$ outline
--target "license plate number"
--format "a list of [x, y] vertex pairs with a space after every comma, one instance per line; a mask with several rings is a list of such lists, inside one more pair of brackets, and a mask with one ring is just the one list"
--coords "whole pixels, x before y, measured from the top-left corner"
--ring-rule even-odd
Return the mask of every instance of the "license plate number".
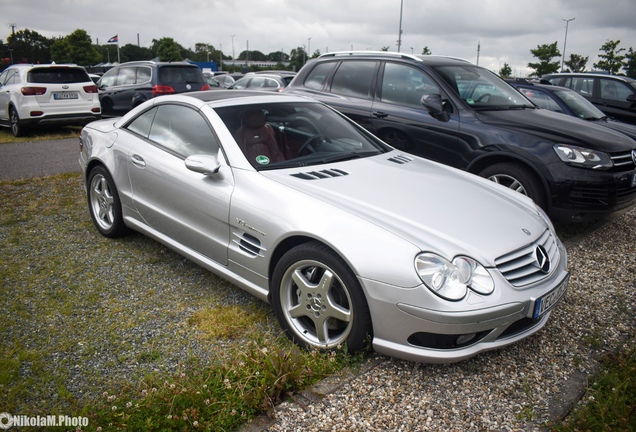
[[57, 92], [53, 93], [54, 100], [78, 99], [78, 95], [77, 92]]
[[554, 307], [562, 298], [565, 293], [567, 289], [569, 276], [561, 284], [551, 291], [545, 295], [536, 300], [534, 308], [533, 319], [539, 318]]

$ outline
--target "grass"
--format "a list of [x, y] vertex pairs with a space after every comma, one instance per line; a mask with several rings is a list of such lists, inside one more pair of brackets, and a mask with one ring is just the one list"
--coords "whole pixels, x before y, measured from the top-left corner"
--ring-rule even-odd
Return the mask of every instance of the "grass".
[[0, 128], [0, 144], [27, 142], [43, 140], [52, 140], [70, 138], [78, 138], [81, 128], [76, 126], [70, 126], [66, 127], [50, 127], [30, 129], [26, 130], [23, 136], [17, 138], [14, 137], [9, 128]]
[[116, 430], [231, 430], [270, 409], [288, 395], [361, 360], [341, 352], [328, 353], [300, 350], [283, 336], [269, 306], [140, 234], [113, 241], [98, 235], [89, 217], [79, 174], [66, 174], [43, 178], [0, 182], [0, 271], [3, 318], [0, 322], [0, 412], [34, 416], [65, 414], [88, 417], [91, 429]]
[[590, 431], [606, 432], [615, 431], [636, 431], [636, 347], [634, 347], [632, 334], [632, 347], [617, 353], [608, 354], [602, 359], [600, 371], [593, 379], [579, 405], [562, 424], [553, 426], [553, 430], [557, 432]]

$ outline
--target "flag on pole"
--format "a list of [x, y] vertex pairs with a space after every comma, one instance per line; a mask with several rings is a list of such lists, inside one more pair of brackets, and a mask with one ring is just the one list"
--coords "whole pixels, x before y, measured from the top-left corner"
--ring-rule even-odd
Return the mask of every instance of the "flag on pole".
[[118, 35], [116, 35], [112, 37], [106, 42], [109, 43], [118, 43]]

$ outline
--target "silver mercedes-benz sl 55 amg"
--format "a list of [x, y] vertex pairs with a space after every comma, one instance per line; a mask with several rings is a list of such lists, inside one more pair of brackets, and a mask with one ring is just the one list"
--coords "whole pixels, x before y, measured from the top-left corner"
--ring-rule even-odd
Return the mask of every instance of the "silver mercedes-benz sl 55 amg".
[[84, 174], [90, 214], [98, 231], [106, 237], [119, 237], [133, 230], [145, 234], [272, 305], [283, 330], [300, 346], [329, 350], [341, 345], [354, 352], [370, 344], [379, 353], [418, 362], [454, 362], [519, 341], [541, 329], [568, 287], [567, 254], [547, 216], [527, 197], [477, 176], [395, 150], [328, 106], [302, 97], [280, 94], [219, 90], [153, 98], [119, 118], [96, 121], [83, 128], [80, 139], [80, 163]]

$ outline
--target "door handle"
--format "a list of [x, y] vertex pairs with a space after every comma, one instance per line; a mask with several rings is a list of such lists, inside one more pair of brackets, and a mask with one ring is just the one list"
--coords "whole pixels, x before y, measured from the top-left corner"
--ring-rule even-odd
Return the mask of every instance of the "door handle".
[[137, 154], [133, 154], [131, 157], [131, 160], [134, 165], [141, 168], [145, 168], [146, 164], [144, 160], [141, 156]]
[[388, 117], [388, 114], [383, 112], [378, 111], [374, 111], [373, 114], [374, 116], [382, 119]]

